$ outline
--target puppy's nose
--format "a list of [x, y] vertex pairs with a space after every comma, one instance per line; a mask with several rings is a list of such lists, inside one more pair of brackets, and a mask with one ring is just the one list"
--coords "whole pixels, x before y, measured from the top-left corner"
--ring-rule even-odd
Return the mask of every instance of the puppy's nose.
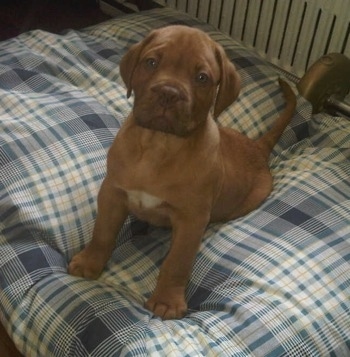
[[168, 107], [176, 103], [181, 100], [183, 100], [184, 97], [180, 90], [174, 86], [170, 85], [156, 85], [151, 88], [153, 92], [157, 94], [159, 104], [163, 107]]

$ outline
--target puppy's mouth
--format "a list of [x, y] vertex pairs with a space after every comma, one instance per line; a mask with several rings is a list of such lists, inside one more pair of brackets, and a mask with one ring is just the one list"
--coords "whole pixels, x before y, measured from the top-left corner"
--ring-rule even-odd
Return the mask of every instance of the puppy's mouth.
[[135, 99], [133, 111], [134, 117], [136, 124], [144, 128], [178, 136], [181, 137], [186, 137], [190, 135], [195, 128], [195, 123], [192, 118], [189, 100], [183, 100], [171, 105], [164, 105], [156, 96], [150, 95], [151, 96], [146, 96], [139, 100]]
[[184, 120], [168, 110], [165, 110], [161, 113], [154, 112], [154, 110], [147, 113], [143, 113], [140, 115], [137, 110], [134, 109], [134, 118], [136, 123], [140, 126], [144, 128], [178, 136], [181, 137], [186, 137], [190, 135], [194, 130], [194, 126], [187, 123]]

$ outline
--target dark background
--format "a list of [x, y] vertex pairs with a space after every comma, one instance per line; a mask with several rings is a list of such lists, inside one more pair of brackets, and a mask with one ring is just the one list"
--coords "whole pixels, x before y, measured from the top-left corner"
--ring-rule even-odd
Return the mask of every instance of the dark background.
[[77, 29], [89, 26], [111, 18], [101, 12], [95, 0], [0, 0], [0, 41], [16, 36], [21, 33], [35, 29], [41, 29], [51, 32], [58, 33], [67, 28], [73, 29]]

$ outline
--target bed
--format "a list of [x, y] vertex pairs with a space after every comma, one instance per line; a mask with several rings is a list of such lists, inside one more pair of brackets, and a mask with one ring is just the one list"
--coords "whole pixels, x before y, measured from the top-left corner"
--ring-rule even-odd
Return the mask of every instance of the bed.
[[119, 74], [118, 63], [127, 49], [154, 28], [171, 24], [184, 24], [201, 28], [222, 44], [242, 76], [242, 90], [238, 100], [219, 117], [219, 125], [230, 126], [254, 138], [266, 131], [284, 104], [278, 85], [279, 72], [256, 54], [208, 24], [171, 9], [157, 9], [120, 17], [80, 31], [71, 31], [58, 35], [36, 30], [0, 44], [0, 304], [1, 322], [23, 356], [61, 357], [104, 356], [350, 356], [350, 122], [346, 118], [322, 113], [314, 114], [310, 103], [299, 95], [296, 114], [269, 158], [274, 180], [274, 190], [260, 208], [237, 220], [208, 226], [186, 292], [189, 310], [184, 319], [163, 321], [144, 308], [143, 304], [154, 288], [160, 265], [169, 247], [170, 230], [151, 226], [130, 216], [122, 229], [117, 246], [101, 277], [95, 282], [67, 275], [67, 262], [90, 241], [96, 213], [96, 197], [106, 169], [106, 153], [132, 105]]

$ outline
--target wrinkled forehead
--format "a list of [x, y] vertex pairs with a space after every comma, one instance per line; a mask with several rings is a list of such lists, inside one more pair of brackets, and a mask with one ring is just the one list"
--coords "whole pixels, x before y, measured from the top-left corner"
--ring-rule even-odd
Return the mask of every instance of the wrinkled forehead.
[[155, 51], [161, 53], [166, 52], [175, 58], [183, 58], [184, 61], [193, 59], [206, 61], [209, 62], [216, 62], [215, 50], [216, 46], [214, 41], [205, 33], [197, 29], [179, 25], [173, 25], [153, 31], [150, 35], [151, 38], [148, 44], [144, 49], [144, 53]]

